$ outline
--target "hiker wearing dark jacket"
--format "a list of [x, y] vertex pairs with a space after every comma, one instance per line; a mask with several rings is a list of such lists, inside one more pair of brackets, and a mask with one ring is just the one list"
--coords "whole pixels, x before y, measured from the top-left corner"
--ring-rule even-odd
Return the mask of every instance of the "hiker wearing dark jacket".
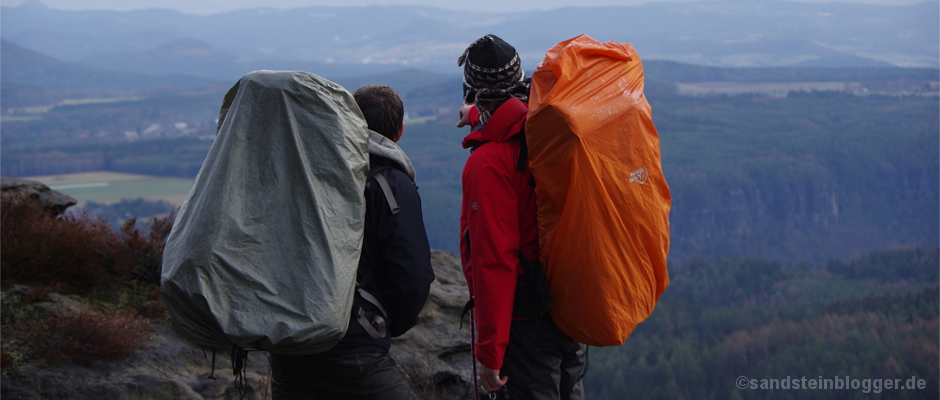
[[523, 131], [528, 110], [527, 101], [528, 90], [518, 55], [512, 46], [493, 35], [486, 35], [470, 45], [457, 63], [464, 66], [464, 102], [472, 107], [462, 108], [459, 126], [470, 125], [473, 130], [463, 141], [463, 147], [472, 149], [462, 174], [463, 191], [460, 224], [460, 247], [462, 262], [473, 302], [476, 333], [475, 358], [482, 365], [480, 378], [485, 389], [499, 394], [508, 389], [508, 397], [514, 400], [537, 399], [583, 399], [581, 379], [585, 370], [585, 347], [560, 332], [555, 326], [547, 312], [547, 287], [540, 275], [537, 217], [534, 182], [525, 159]]
[[[388, 354], [391, 337], [402, 335], [416, 324], [418, 315], [426, 301], [434, 274], [430, 264], [430, 251], [422, 216], [420, 199], [414, 181], [414, 169], [408, 157], [396, 143], [403, 133], [403, 107], [398, 94], [387, 86], [365, 86], [355, 92], [354, 97], [369, 125], [370, 176], [365, 189], [366, 208], [364, 237], [357, 279], [365, 294], [357, 294], [346, 335], [334, 348], [324, 353], [305, 356], [271, 355], [272, 377], [272, 392], [274, 400], [295, 399], [416, 399], [417, 395], [409, 377]], [[384, 311], [385, 316], [378, 307], [364, 298], [372, 295]], [[365, 323], [361, 323], [357, 315], [361, 308]]]

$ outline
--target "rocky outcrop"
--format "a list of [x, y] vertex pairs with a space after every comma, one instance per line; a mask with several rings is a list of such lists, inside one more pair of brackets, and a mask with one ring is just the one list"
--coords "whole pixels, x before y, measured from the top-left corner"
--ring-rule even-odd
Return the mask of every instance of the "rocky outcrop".
[[412, 378], [417, 388], [424, 393], [424, 399], [455, 399], [472, 398], [472, 361], [470, 351], [470, 337], [469, 322], [465, 320], [461, 330], [460, 315], [469, 297], [466, 283], [459, 260], [450, 253], [441, 251], [436, 251], [431, 254], [436, 278], [432, 286], [428, 301], [419, 317], [417, 325], [404, 335], [393, 340], [391, 354]]
[[41, 182], [7, 177], [2, 177], [0, 180], [0, 191], [3, 197], [19, 195], [27, 196], [32, 199], [45, 210], [49, 212], [53, 215], [58, 215], [65, 211], [70, 206], [77, 204], [77, 201], [72, 197], [50, 188]]
[[[148, 400], [179, 399], [192, 400], [215, 399], [239, 399], [258, 400], [270, 398], [269, 366], [264, 352], [250, 352], [243, 391], [236, 387], [227, 352], [221, 349], [213, 367], [213, 356], [177, 336], [169, 326], [167, 318], [155, 326], [153, 335], [133, 355], [119, 362], [97, 362], [89, 366], [29, 364], [4, 369], [2, 377], [2, 399], [135, 399]], [[460, 329], [460, 313], [468, 297], [466, 284], [457, 258], [447, 252], [433, 251], [432, 262], [437, 279], [432, 285], [428, 302], [419, 317], [418, 326], [399, 338], [394, 339], [392, 355], [409, 374], [424, 399], [472, 399], [471, 377], [470, 334], [467, 325]], [[67, 313], [82, 306], [82, 299], [76, 296], [62, 296], [53, 294], [38, 306], [47, 312]], [[4, 294], [5, 302], [11, 290], [29, 290], [21, 288], [7, 289]]]

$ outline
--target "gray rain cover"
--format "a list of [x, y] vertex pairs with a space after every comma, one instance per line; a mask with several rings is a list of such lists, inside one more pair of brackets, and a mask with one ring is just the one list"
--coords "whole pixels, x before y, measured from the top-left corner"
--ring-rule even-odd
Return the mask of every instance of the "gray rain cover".
[[230, 344], [282, 354], [313, 354], [331, 349], [345, 334], [349, 319], [363, 234], [364, 204], [363, 194], [368, 166], [368, 132], [366, 123], [352, 96], [342, 86], [305, 72], [257, 71], [246, 75], [226, 93], [220, 113], [216, 138], [176, 219], [163, 254], [161, 291], [178, 332], [196, 345], [207, 347]]

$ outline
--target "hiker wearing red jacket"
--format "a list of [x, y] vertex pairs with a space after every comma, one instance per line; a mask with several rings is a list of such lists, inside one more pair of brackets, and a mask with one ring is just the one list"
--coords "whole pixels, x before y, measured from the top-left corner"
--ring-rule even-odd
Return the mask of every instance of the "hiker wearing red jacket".
[[548, 291], [539, 261], [537, 214], [533, 179], [526, 162], [523, 132], [528, 109], [527, 102], [528, 89], [518, 54], [512, 46], [494, 35], [486, 35], [470, 45], [457, 63], [464, 68], [464, 102], [458, 127], [470, 125], [473, 131], [463, 139], [463, 147], [472, 150], [462, 173], [463, 192], [460, 225], [460, 247], [462, 262], [473, 302], [476, 333], [475, 358], [482, 365], [480, 377], [485, 390], [509, 395], [510, 399], [582, 399], [583, 395], [581, 380], [586, 372], [585, 355], [587, 348], [557, 330], [547, 311]]

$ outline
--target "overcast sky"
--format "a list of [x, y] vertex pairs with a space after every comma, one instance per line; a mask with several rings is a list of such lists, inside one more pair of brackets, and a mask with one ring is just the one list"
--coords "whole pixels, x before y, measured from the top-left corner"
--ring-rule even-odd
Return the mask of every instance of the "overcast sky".
[[[90, 9], [127, 10], [149, 8], [167, 8], [195, 14], [210, 14], [238, 9], [264, 7], [287, 8], [310, 6], [355, 6], [405, 4], [420, 5], [457, 10], [489, 10], [497, 12], [519, 11], [537, 9], [549, 9], [570, 6], [602, 6], [609, 5], [628, 6], [654, 2], [688, 2], [708, 0], [40, 0], [48, 6], [57, 9], [81, 10]], [[841, 2], [892, 5], [907, 5], [939, 0], [845, 0]], [[30, 0], [0, 0], [2, 6], [15, 6]], [[832, 0], [787, 0], [805, 2], [829, 2]]]

